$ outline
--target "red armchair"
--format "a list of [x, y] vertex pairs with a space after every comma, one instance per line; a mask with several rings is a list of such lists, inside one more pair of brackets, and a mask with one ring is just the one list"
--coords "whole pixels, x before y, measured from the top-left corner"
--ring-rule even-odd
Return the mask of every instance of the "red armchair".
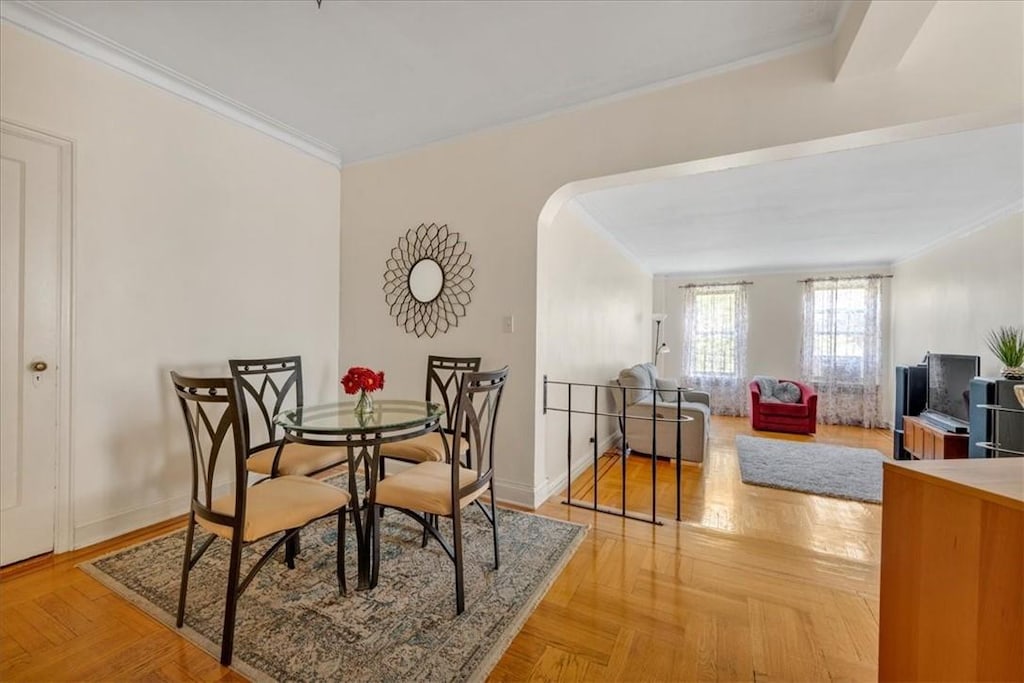
[[801, 394], [801, 399], [799, 403], [770, 402], [761, 400], [760, 385], [755, 381], [750, 382], [749, 386], [751, 394], [751, 409], [750, 413], [752, 427], [756, 430], [774, 431], [801, 434], [814, 434], [816, 430], [817, 394], [813, 388], [805, 384], [791, 380], [779, 380], [791, 382], [799, 387]]

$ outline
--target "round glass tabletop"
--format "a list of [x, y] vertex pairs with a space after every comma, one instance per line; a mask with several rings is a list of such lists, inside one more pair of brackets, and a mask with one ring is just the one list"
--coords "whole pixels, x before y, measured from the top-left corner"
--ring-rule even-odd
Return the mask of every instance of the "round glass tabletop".
[[377, 399], [373, 403], [373, 414], [357, 416], [354, 411], [356, 401], [302, 407], [281, 412], [274, 417], [274, 423], [289, 431], [338, 436], [400, 430], [420, 426], [441, 417], [443, 410], [440, 404], [422, 401]]

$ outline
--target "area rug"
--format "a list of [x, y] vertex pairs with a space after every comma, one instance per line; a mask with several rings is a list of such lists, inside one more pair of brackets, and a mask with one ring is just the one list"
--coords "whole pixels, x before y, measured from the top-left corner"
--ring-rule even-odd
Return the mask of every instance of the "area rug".
[[[468, 508], [463, 520], [467, 609], [459, 617], [455, 615], [454, 566], [435, 541], [420, 548], [421, 531], [414, 521], [392, 511], [383, 520], [381, 575], [376, 589], [354, 592], [356, 559], [354, 538], [350, 527], [346, 555], [350, 595], [340, 596], [335, 573], [336, 521], [323, 520], [308, 527], [302, 534], [302, 550], [292, 571], [276, 558], [261, 569], [238, 603], [233, 668], [253, 680], [310, 681], [444, 681], [482, 680], [495, 664], [585, 536], [587, 527], [499, 508], [500, 570], [493, 570], [491, 529], [478, 508]], [[174, 627], [185, 531], [180, 531], [84, 564], [80, 568], [164, 623]], [[218, 539], [191, 572], [183, 635], [218, 658], [223, 615], [229, 543]], [[243, 574], [268, 544], [244, 550]], [[442, 522], [442, 532], [450, 538], [451, 526]]]
[[739, 435], [736, 439], [742, 481], [748, 484], [803, 492], [831, 497], [879, 504], [882, 499], [882, 464], [886, 457], [876, 450], [743, 436]]

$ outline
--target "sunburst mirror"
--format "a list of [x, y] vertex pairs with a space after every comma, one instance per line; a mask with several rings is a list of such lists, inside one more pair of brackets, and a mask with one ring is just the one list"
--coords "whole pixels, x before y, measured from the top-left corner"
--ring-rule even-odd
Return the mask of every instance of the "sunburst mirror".
[[473, 268], [470, 264], [471, 256], [466, 250], [467, 244], [460, 239], [459, 233], [449, 230], [447, 226], [433, 223], [408, 230], [398, 241], [386, 263], [384, 278], [385, 299], [398, 326], [418, 337], [425, 335], [432, 338], [438, 332], [444, 333], [458, 325], [458, 319], [466, 315], [466, 307], [471, 301]]

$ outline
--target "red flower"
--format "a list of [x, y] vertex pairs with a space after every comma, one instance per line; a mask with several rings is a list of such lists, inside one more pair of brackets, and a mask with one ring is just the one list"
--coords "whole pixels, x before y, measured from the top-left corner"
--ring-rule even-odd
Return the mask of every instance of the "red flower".
[[354, 394], [361, 390], [368, 392], [372, 392], [384, 387], [384, 375], [383, 371], [377, 372], [365, 367], [359, 366], [352, 366], [341, 380], [344, 389], [347, 394]]

